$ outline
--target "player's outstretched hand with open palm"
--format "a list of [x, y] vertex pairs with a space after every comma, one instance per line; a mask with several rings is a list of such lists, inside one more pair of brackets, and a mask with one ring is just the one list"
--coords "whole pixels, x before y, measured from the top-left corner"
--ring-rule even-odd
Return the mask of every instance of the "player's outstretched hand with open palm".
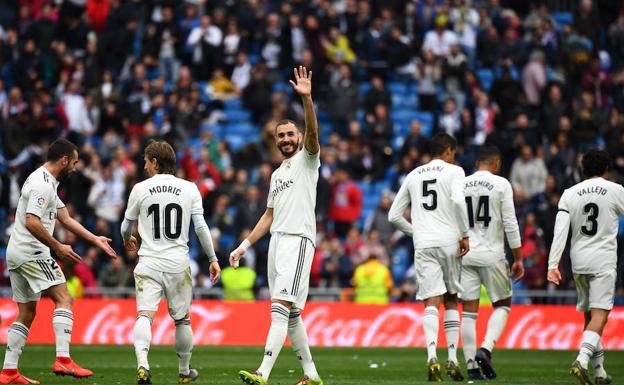
[[310, 96], [312, 87], [311, 83], [312, 75], [312, 71], [308, 71], [303, 65], [293, 69], [295, 81], [289, 81], [295, 91], [301, 96]]
[[554, 285], [559, 285], [560, 282], [562, 278], [560, 271], [556, 268], [554, 269], [549, 269], [547, 275], [547, 280], [550, 282], [556, 284]]
[[213, 285], [216, 284], [220, 276], [221, 272], [221, 271], [218, 261], [217, 263], [216, 261], [211, 263], [209, 269], [210, 279]]
[[525, 273], [523, 263], [522, 261], [518, 261], [513, 263], [510, 274], [513, 278], [516, 283], [520, 281], [524, 276]]
[[112, 248], [109, 243], [113, 240], [109, 238], [104, 236], [97, 236], [94, 241], [93, 243], [99, 248], [103, 251], [112, 259], [118, 258], [117, 257], [117, 253]]

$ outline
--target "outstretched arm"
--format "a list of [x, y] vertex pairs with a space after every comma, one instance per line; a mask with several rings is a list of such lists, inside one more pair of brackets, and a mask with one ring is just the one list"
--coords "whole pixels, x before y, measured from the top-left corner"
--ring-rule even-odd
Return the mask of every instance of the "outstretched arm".
[[118, 256], [109, 244], [112, 240], [103, 236], [97, 236], [89, 231], [77, 221], [70, 216], [66, 207], [64, 207], [57, 210], [57, 217], [64, 227], [71, 232], [96, 246], [106, 253], [109, 257], [114, 259]]
[[311, 154], [316, 154], [319, 152], [320, 148], [318, 132], [318, 123], [311, 95], [311, 91], [312, 87], [311, 83], [312, 75], [312, 71], [308, 72], [307, 68], [299, 65], [299, 68], [294, 68], [295, 81], [289, 80], [294, 89], [301, 97], [304, 110], [305, 125], [304, 148]]
[[273, 208], [268, 207], [265, 212], [259, 220], [254, 228], [248, 236], [235, 250], [231, 252], [229, 260], [231, 266], [237, 268], [239, 259], [243, 256], [248, 248], [257, 241], [261, 238], [270, 230], [273, 220]]

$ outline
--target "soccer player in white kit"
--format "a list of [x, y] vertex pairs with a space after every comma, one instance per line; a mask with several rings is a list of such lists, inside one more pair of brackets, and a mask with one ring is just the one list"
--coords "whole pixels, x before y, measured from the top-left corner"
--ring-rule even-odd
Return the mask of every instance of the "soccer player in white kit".
[[[614, 302], [616, 279], [618, 217], [624, 215], [624, 188], [620, 185], [607, 180], [611, 161], [609, 154], [605, 150], [591, 149], [582, 158], [583, 173], [587, 179], [564, 191], [559, 202], [559, 209], [556, 219], [553, 242], [550, 250], [547, 280], [557, 285], [562, 281], [558, 265], [567, 242], [568, 234], [571, 230], [571, 246], [570, 253], [573, 274], [578, 295], [577, 310], [585, 313], [585, 326], [580, 351], [569, 372], [578, 379], [581, 384], [609, 384], [613, 381], [604, 368], [604, 353], [602, 349], [601, 336]], [[590, 360], [594, 369], [594, 382], [589, 375], [588, 364]]]
[[201, 196], [197, 187], [194, 183], [175, 177], [176, 165], [176, 155], [172, 147], [165, 141], [151, 141], [144, 151], [145, 170], [149, 178], [135, 185], [130, 194], [121, 230], [127, 251], [136, 251], [137, 241], [132, 234], [132, 225], [138, 218], [138, 230], [141, 240], [141, 245], [138, 251], [139, 261], [134, 270], [138, 316], [134, 328], [134, 342], [137, 361], [137, 384], [151, 384], [151, 376], [148, 355], [151, 339], [151, 326], [162, 296], [167, 299], [169, 315], [173, 318], [175, 325], [174, 345], [179, 359], [178, 384], [187, 384], [198, 378], [198, 370], [189, 367], [193, 345], [190, 318], [192, 295], [192, 280], [189, 263], [188, 244], [191, 219], [203, 250], [210, 262], [209, 270], [212, 283], [216, 283], [220, 274], [220, 270], [209, 229], [205, 221]]
[[[433, 159], [428, 163], [413, 170], [405, 179], [388, 213], [388, 220], [401, 231], [413, 238], [415, 253], [414, 261], [418, 284], [418, 295], [424, 299], [425, 309], [423, 323], [428, 355], [428, 375], [430, 381], [442, 381], [441, 372], [436, 352], [439, 324], [439, 306], [444, 301], [445, 309], [444, 325], [448, 347], [448, 360], [445, 372], [454, 380], [459, 381], [464, 380], [457, 359], [460, 321], [457, 296], [461, 289], [460, 281], [461, 259], [469, 250], [468, 227], [464, 189], [465, 174], [463, 169], [453, 164], [456, 151], [456, 140], [448, 134], [438, 134], [431, 140], [431, 151]], [[411, 223], [404, 218], [404, 211], [411, 204]]]
[[66, 207], [57, 195], [58, 184], [74, 171], [78, 158], [77, 146], [64, 139], [58, 139], [49, 146], [46, 162], [29, 176], [22, 187], [15, 217], [15, 222], [8, 244], [6, 255], [14, 301], [18, 307], [18, 315], [8, 331], [7, 344], [3, 368], [0, 374], [0, 384], [38, 384], [39, 382], [21, 375], [18, 370], [18, 362], [27, 338], [29, 330], [35, 316], [37, 303], [43, 291], [51, 298], [55, 305], [52, 321], [56, 340], [56, 359], [52, 368], [54, 374], [78, 377], [90, 377], [93, 371], [79, 367], [70, 357], [69, 348], [73, 325], [72, 298], [68, 291], [63, 272], [51, 255], [50, 250], [69, 263], [81, 262], [81, 257], [75, 253], [70, 245], [63, 244], [52, 236], [57, 218], [67, 230], [92, 243], [112, 258], [116, 258], [116, 254], [109, 245], [110, 239], [94, 235], [70, 216]]
[[[524, 270], [521, 249], [521, 239], [515, 212], [512, 187], [509, 181], [497, 175], [501, 165], [501, 153], [495, 146], [482, 146], [477, 155], [477, 172], [465, 179], [465, 192], [469, 224], [470, 251], [462, 258], [461, 282], [462, 286], [461, 296], [462, 302], [462, 339], [469, 380], [495, 379], [496, 373], [491, 362], [491, 353], [505, 326], [510, 311], [512, 292], [509, 266], [505, 257], [504, 241], [506, 236], [514, 258], [511, 273], [517, 282], [524, 276]], [[481, 291], [481, 285], [485, 286], [494, 308], [488, 322], [486, 334], [478, 354], [476, 347], [476, 322]]]
[[316, 237], [315, 205], [316, 201], [316, 188], [320, 163], [320, 146], [318, 138], [318, 125], [311, 95], [311, 84], [312, 72], [301, 66], [294, 69], [295, 82], [289, 81], [296, 92], [301, 96], [305, 115], [305, 136], [293, 122], [285, 120], [277, 123], [275, 133], [277, 147], [285, 158], [279, 168], [272, 173], [266, 211], [247, 238], [230, 255], [230, 265], [238, 267], [238, 261], [252, 244], [265, 235], [270, 229], [271, 235], [268, 260], [268, 279], [271, 296], [271, 324], [265, 346], [264, 358], [259, 368], [255, 372], [240, 371], [239, 376], [244, 383], [251, 385], [266, 385], [287, 334], [302, 366], [304, 375], [297, 385], [322, 385], [310, 352], [306, 330], [300, 314], [305, 305], [308, 293], [309, 279], [314, 252]]

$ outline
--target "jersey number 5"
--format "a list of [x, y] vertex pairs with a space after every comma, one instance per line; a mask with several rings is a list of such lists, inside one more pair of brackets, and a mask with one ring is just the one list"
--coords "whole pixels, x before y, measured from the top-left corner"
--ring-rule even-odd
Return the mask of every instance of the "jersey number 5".
[[[173, 240], [180, 237], [182, 229], [182, 210], [181, 206], [175, 203], [170, 203], [165, 206], [163, 211], [164, 221], [164, 234], [167, 239]], [[161, 213], [159, 204], [153, 204], [148, 207], [148, 216], [153, 216], [153, 223], [154, 239], [157, 240], [161, 239]], [[175, 226], [172, 226], [172, 214], [175, 214]]]
[[[586, 224], [581, 227], [581, 233], [588, 236], [593, 236], [597, 234], [598, 228], [598, 224], [597, 220], [599, 213], [599, 208], [597, 204], [593, 203], [589, 203], [585, 205], [583, 210], [585, 214], [588, 214]], [[590, 225], [590, 227], [587, 226]]]
[[[482, 222], [484, 227], [487, 228], [492, 218], [489, 212], [489, 196], [479, 196], [476, 213], [476, 222]], [[469, 223], [469, 225], [472, 229], [475, 225], [475, 213], [473, 207], [472, 197], [466, 195], [466, 201]]]
[[422, 194], [423, 198], [431, 196], [431, 203], [423, 203], [422, 205], [425, 210], [434, 211], [437, 207], [437, 192], [433, 189], [430, 188], [430, 185], [434, 185], [437, 181], [435, 178], [431, 180], [427, 180], [423, 181], [422, 188]]

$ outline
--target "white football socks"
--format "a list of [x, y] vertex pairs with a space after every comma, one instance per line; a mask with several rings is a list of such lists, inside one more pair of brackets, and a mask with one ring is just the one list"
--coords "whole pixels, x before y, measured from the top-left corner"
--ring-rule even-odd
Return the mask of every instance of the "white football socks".
[[70, 309], [56, 308], [53, 313], [53, 328], [55, 333], [56, 345], [56, 357], [70, 357], [70, 351], [69, 347], [70, 343], [73, 326], [73, 313]]
[[152, 332], [151, 334], [152, 319], [143, 315], [137, 317], [134, 328], [134, 344], [137, 361], [137, 368], [142, 367], [149, 370], [148, 355], [150, 347]]
[[596, 377], [605, 378], [607, 377], [607, 373], [604, 367], [604, 351], [600, 340], [599, 340], [593, 355], [591, 358], [591, 363], [594, 368], [594, 373]]
[[279, 303], [272, 303], [271, 308], [271, 324], [265, 346], [265, 351], [263, 360], [258, 370], [262, 375], [266, 382], [267, 381], [287, 336], [289, 315], [290, 311], [287, 307]]
[[6, 351], [5, 355], [3, 369], [18, 369], [18, 362], [27, 338], [29, 330], [24, 324], [15, 321], [8, 330]]
[[510, 307], [506, 306], [501, 306], [499, 307], [495, 307], [488, 321], [487, 330], [486, 335], [481, 346], [481, 347], [486, 349], [490, 352], [492, 352], [494, 348], [496, 343], [502, 334], [504, 330], [510, 310]]
[[428, 357], [427, 359], [428, 363], [431, 359], [436, 358], [437, 360], [437, 353], [436, 351], [438, 338], [439, 326], [439, 312], [436, 306], [429, 306], [425, 308], [423, 320], [423, 324], [424, 332], [426, 340]]
[[479, 367], [475, 359], [476, 353], [476, 322], [478, 313], [468, 312], [462, 312], [462, 323], [461, 330], [463, 349], [467, 367], [467, 369], [475, 369]]
[[291, 309], [288, 325], [288, 334], [294, 351], [301, 363], [304, 374], [308, 376], [311, 380], [317, 381], [321, 380], [316, 368], [310, 351], [306, 329], [300, 314], [300, 309]]
[[179, 361], [179, 373], [186, 375], [188, 375], [190, 371], [190, 362], [193, 346], [193, 337], [192, 330], [189, 319], [175, 320], [175, 329], [174, 340], [175, 348]]
[[444, 326], [445, 332], [448, 348], [448, 360], [457, 364], [457, 347], [459, 342], [460, 320], [459, 314], [458, 310], [454, 309], [450, 309], [445, 311], [444, 320]]
[[589, 360], [593, 356], [600, 341], [600, 335], [593, 331], [586, 330], [583, 334], [582, 340], [582, 344], [577, 360], [581, 365], [585, 369], [587, 369]]

